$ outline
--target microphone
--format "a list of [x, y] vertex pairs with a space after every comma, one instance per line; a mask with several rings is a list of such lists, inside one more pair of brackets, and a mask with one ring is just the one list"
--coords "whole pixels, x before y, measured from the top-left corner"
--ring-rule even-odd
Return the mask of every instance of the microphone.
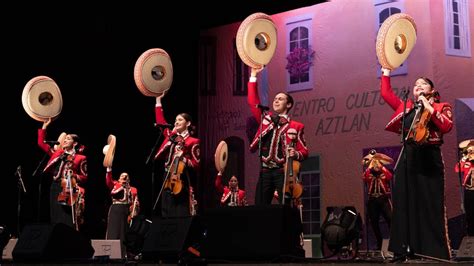
[[267, 106], [265, 106], [258, 104], [257, 105], [256, 103], [255, 108], [258, 108], [263, 111], [267, 111], [271, 109]]
[[174, 127], [174, 125], [168, 124], [160, 124], [154, 123], [154, 127], [160, 128], [164, 128], [173, 129]]
[[15, 175], [20, 176], [21, 176], [21, 165], [19, 165], [16, 170], [15, 173]]
[[[419, 108], [423, 106], [423, 104], [421, 100], [419, 100], [416, 102], [416, 106]], [[418, 97], [420, 96], [424, 96], [426, 95], [422, 92], [421, 92]]]
[[57, 141], [45, 141], [47, 140], [43, 141], [44, 143], [50, 145], [51, 147], [55, 145], [59, 145], [61, 143]]
[[15, 174], [18, 178], [18, 185], [20, 186], [24, 193], [26, 193], [26, 188], [23, 182], [21, 175], [22, 175], [21, 172], [21, 165], [19, 165], [16, 170]]

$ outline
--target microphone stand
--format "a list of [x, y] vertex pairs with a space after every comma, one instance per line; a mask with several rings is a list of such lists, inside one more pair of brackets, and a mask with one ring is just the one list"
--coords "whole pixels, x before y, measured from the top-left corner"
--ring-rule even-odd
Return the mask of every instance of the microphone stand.
[[17, 170], [14, 175], [18, 177], [17, 182], [18, 191], [17, 198], [17, 237], [21, 236], [20, 235], [20, 226], [21, 206], [21, 197], [22, 193], [26, 193], [26, 189], [24, 185], [24, 183], [21, 176], [21, 166], [18, 166]]
[[[152, 158], [156, 152], [156, 151], [157, 146], [158, 148], [159, 142], [163, 134], [163, 129], [164, 128], [156, 126], [159, 128], [159, 133], [153, 146], [149, 154], [145, 163], [147, 166], [150, 162], [151, 160], [152, 164], [151, 178], [152, 182], [152, 199], [154, 198], [155, 192], [155, 162], [154, 157], [152, 160]], [[155, 210], [156, 202], [153, 208], [153, 212]]]
[[[39, 178], [38, 190], [37, 209], [37, 222], [39, 223], [41, 219], [40, 217], [41, 215], [41, 201], [42, 187], [43, 175], [41, 174]], [[35, 170], [32, 175], [34, 177], [35, 177], [40, 169], [40, 168], [49, 157], [48, 153], [45, 153], [41, 160], [38, 164]]]
[[465, 235], [466, 227], [466, 216], [464, 208], [464, 190], [463, 185], [462, 174], [461, 170], [462, 170], [461, 158], [460, 153], [463, 151], [458, 151], [457, 156], [458, 172], [458, 176], [460, 184], [461, 205], [461, 211], [464, 217], [463, 220], [463, 235]]
[[[409, 88], [403, 92], [403, 113], [401, 121], [401, 138], [402, 148], [396, 163], [394, 169], [398, 169], [398, 165], [403, 156], [403, 161], [405, 165], [405, 191], [408, 198], [409, 185], [407, 180], [408, 178], [408, 165], [407, 158], [405, 153], [407, 137], [409, 136], [411, 132], [418, 113], [419, 108], [416, 113], [411, 125], [406, 135], [405, 132], [405, 122], [407, 113], [406, 111], [407, 101], [409, 92]], [[413, 251], [412, 251], [408, 242], [410, 235], [410, 227], [409, 223], [408, 210], [409, 201], [407, 198], [405, 201], [405, 208], [407, 211], [407, 217], [405, 217], [406, 224], [406, 228], [407, 232], [405, 238], [405, 242], [401, 247], [405, 249], [403, 254], [395, 257], [390, 262], [406, 261], [413, 256]]]
[[[259, 131], [258, 150], [258, 155], [260, 162], [260, 173], [259, 177], [261, 180], [262, 176], [263, 167], [262, 152], [262, 139], [263, 121], [265, 117], [265, 109], [261, 107], [263, 106], [257, 105], [257, 108], [259, 108], [261, 112], [260, 117], [260, 127]], [[260, 189], [262, 190], [257, 192], [260, 193], [259, 197], [262, 201], [263, 199], [263, 189]], [[262, 183], [261, 186], [263, 185]]]

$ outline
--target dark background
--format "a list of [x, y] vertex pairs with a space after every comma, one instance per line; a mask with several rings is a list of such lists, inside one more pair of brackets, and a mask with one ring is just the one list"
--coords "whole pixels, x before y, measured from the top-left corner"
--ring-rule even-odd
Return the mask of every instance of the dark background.
[[[151, 48], [161, 48], [168, 52], [173, 62], [174, 76], [172, 87], [163, 100], [165, 115], [169, 123], [173, 123], [175, 115], [181, 112], [188, 112], [197, 120], [197, 52], [200, 30], [243, 20], [249, 15], [256, 12], [272, 14], [324, 2], [320, 0], [269, 0], [243, 1], [192, 2], [172, 1], [105, 3], [100, 6], [73, 2], [58, 5], [19, 3], [2, 7], [0, 22], [2, 71], [2, 103], [3, 159], [0, 195], [1, 205], [0, 225], [4, 225], [13, 232], [17, 232], [18, 194], [16, 170], [19, 165], [27, 191], [21, 194], [20, 225], [48, 221], [48, 205], [49, 177], [33, 173], [43, 157], [43, 152], [36, 146], [37, 130], [43, 124], [29, 117], [21, 104], [21, 95], [26, 82], [37, 76], [44, 75], [53, 79], [59, 86], [63, 99], [63, 111], [48, 127], [48, 140], [56, 140], [60, 132], [77, 133], [86, 147], [85, 153], [88, 158], [89, 180], [86, 186], [86, 208], [84, 230], [91, 238], [103, 238], [105, 234], [106, 217], [109, 201], [108, 191], [105, 186], [105, 170], [102, 165], [103, 155], [102, 150], [110, 133], [118, 137], [113, 169], [115, 179], [123, 170], [130, 174], [132, 185], [138, 188], [144, 215], [152, 217], [152, 165], [144, 164], [158, 137], [158, 130], [153, 127], [155, 98], [141, 95], [136, 86], [133, 77], [135, 62], [142, 53]], [[156, 167], [155, 188], [162, 176], [160, 167]], [[200, 177], [202, 187], [208, 184], [205, 177]]]

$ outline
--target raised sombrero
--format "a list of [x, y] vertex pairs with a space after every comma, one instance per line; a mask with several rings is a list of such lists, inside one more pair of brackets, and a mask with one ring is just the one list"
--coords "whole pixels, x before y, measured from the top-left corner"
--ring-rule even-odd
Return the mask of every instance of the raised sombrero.
[[242, 61], [247, 65], [253, 68], [260, 68], [268, 64], [275, 52], [277, 44], [277, 29], [270, 16], [263, 13], [254, 13], [246, 18], [239, 27], [236, 37], [236, 45], [238, 53]]
[[116, 138], [114, 135], [110, 134], [108, 137], [107, 141], [107, 145], [104, 146], [103, 151], [104, 155], [105, 155], [103, 163], [104, 168], [105, 167], [112, 167], [114, 157], [116, 142]]
[[63, 102], [61, 92], [54, 80], [46, 76], [38, 76], [28, 81], [23, 90], [22, 95], [22, 104], [27, 114], [35, 120], [43, 122], [47, 121], [49, 118], [54, 119], [61, 113]]
[[225, 141], [221, 141], [218, 145], [215, 152], [215, 164], [217, 171], [222, 173], [224, 170], [225, 169], [228, 157], [228, 147], [226, 142]]
[[364, 165], [368, 165], [372, 160], [377, 160], [381, 163], [385, 165], [388, 165], [393, 163], [394, 162], [392, 158], [382, 153], [378, 153], [374, 150], [371, 150], [368, 155], [367, 155], [363, 158], [362, 162]]
[[135, 82], [140, 92], [146, 96], [155, 97], [160, 96], [169, 89], [173, 80], [173, 69], [171, 59], [167, 52], [159, 48], [154, 48], [146, 51], [140, 56], [136, 62], [134, 70], [134, 76]]
[[401, 65], [407, 58], [415, 45], [417, 37], [416, 25], [412, 17], [404, 13], [399, 13], [392, 15], [385, 20], [379, 29], [376, 42], [376, 53], [380, 64], [385, 68], [393, 70]]

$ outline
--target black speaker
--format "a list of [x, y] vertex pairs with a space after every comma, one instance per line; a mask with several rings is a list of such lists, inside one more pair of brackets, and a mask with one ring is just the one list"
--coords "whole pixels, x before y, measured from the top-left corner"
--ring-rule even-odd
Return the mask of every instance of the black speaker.
[[204, 230], [198, 216], [191, 217], [164, 218], [158, 217], [153, 219], [153, 222], [144, 242], [142, 253], [145, 260], [168, 259], [178, 259], [189, 247], [193, 247], [199, 243], [204, 233]]
[[467, 236], [463, 238], [459, 248], [456, 254], [456, 260], [461, 261], [474, 261], [474, 236]]
[[90, 240], [74, 229], [62, 223], [58, 223], [56, 224], [38, 224], [26, 225], [21, 233], [17, 243], [12, 253], [14, 261], [34, 261], [43, 260], [52, 261], [61, 260], [88, 259], [92, 258], [94, 251]]
[[299, 211], [288, 206], [276, 205], [260, 206], [226, 207], [208, 210], [204, 215], [205, 223], [207, 229], [205, 238], [203, 243], [202, 254], [204, 258], [220, 260], [266, 260], [278, 259], [287, 256], [303, 258], [305, 253], [301, 245], [301, 240], [302, 226]]

